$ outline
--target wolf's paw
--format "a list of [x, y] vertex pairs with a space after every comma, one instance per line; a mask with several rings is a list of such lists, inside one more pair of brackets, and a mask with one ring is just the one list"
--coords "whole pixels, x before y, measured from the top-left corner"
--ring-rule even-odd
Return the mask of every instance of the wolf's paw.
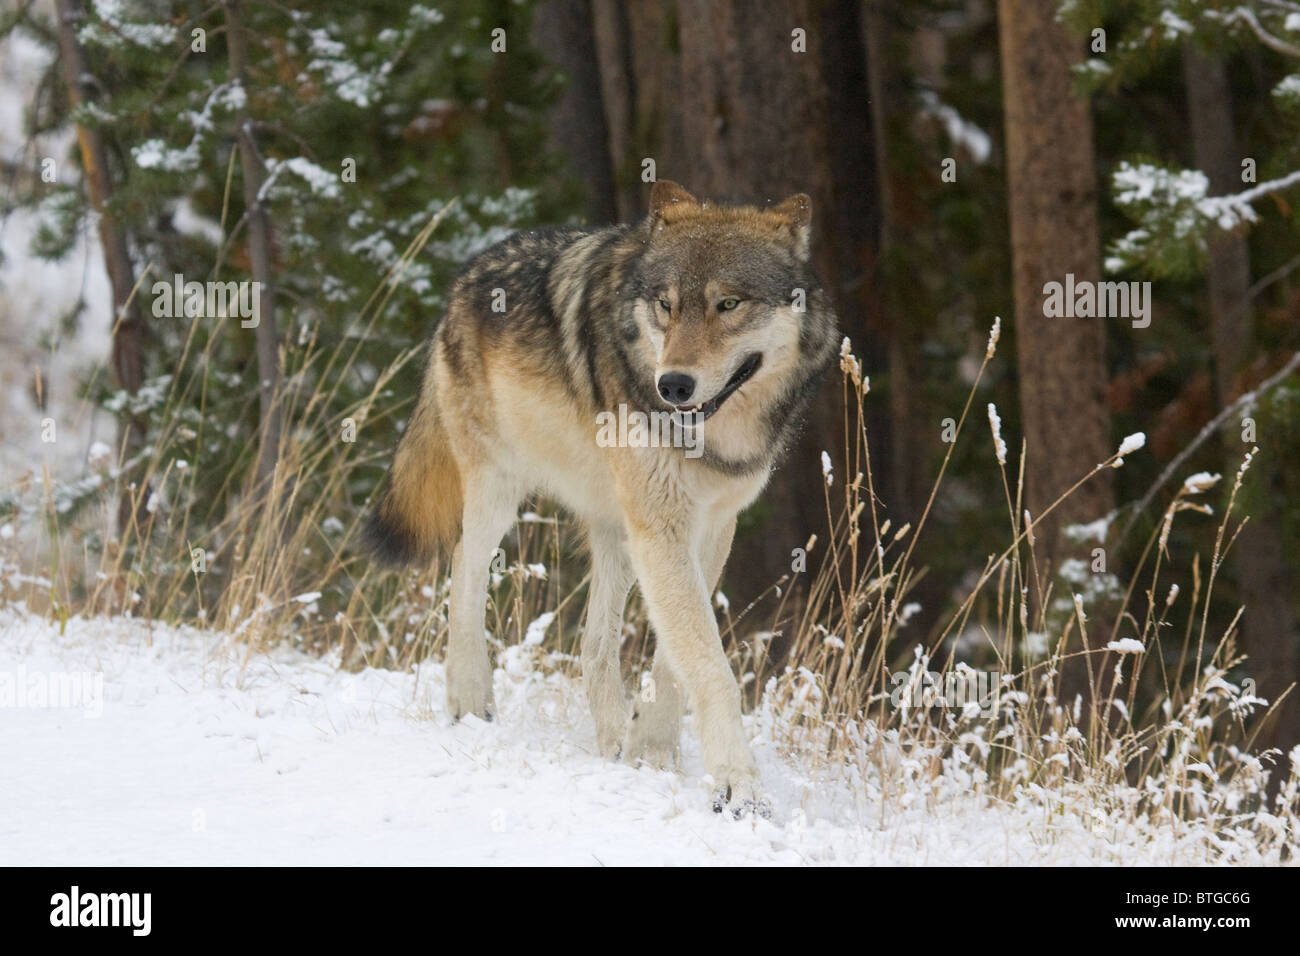
[[678, 735], [653, 735], [638, 731], [638, 723], [634, 722], [623, 745], [623, 756], [625, 761], [631, 764], [642, 764], [656, 769], [673, 770], [678, 768], [680, 761], [680, 748]]
[[597, 727], [597, 745], [602, 758], [609, 760], [618, 760], [625, 753], [624, 742], [624, 734], [621, 724], [614, 724], [603, 726], [598, 722]]
[[715, 788], [712, 799], [712, 808], [715, 813], [725, 813], [738, 820], [748, 816], [755, 816], [770, 820], [773, 812], [770, 802], [758, 794], [756, 777], [747, 774], [735, 777], [728, 782]]
[[458, 672], [449, 670], [447, 677], [447, 699], [448, 709], [453, 719], [458, 720], [468, 714], [472, 714], [487, 722], [493, 720], [496, 710], [490, 672], [486, 675], [463, 675]]
[[664, 709], [638, 701], [633, 712], [622, 751], [625, 761], [632, 764], [640, 763], [658, 769], [677, 769], [680, 761], [680, 718]]

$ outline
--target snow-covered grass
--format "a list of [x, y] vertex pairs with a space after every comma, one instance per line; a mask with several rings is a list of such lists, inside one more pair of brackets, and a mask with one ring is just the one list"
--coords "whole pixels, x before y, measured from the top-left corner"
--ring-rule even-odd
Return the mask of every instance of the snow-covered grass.
[[[280, 647], [262, 655], [220, 633], [119, 619], [69, 619], [63, 627], [12, 607], [0, 613], [0, 667], [1, 721], [0, 864], [620, 864], [1179, 864], [1215, 862], [1228, 847], [1235, 863], [1268, 862], [1250, 838], [1210, 840], [1199, 826], [1161, 827], [1072, 804], [1068, 795], [1025, 786], [1013, 800], [997, 799], [954, 766], [935, 776], [897, 750], [899, 779], [913, 783], [883, 791], [874, 765], [840, 765], [774, 744], [773, 730], [792, 715], [764, 708], [747, 720], [774, 810], [773, 818], [736, 821], [711, 812], [697, 751], [688, 732], [682, 774], [606, 762], [597, 755], [582, 688], [541, 647], [520, 643], [501, 656], [495, 679], [500, 712], [496, 722], [450, 721], [443, 706], [443, 668], [431, 662], [410, 673], [373, 669], [349, 674], [336, 661]], [[65, 706], [18, 706], [11, 687], [20, 675], [27, 689], [52, 686], [58, 675], [102, 675], [101, 691], [88, 679], [85, 698], [64, 699]]]

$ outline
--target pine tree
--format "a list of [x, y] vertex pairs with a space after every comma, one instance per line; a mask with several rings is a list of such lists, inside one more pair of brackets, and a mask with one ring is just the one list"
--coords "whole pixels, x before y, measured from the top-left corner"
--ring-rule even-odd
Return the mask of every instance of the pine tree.
[[[390, 382], [384, 371], [419, 347], [436, 326], [449, 280], [464, 259], [521, 226], [565, 218], [570, 211], [535, 188], [556, 166], [546, 148], [545, 108], [558, 96], [559, 82], [530, 47], [528, 9], [495, 0], [452, 0], [437, 7], [394, 0], [199, 4], [67, 0], [86, 98], [41, 97], [28, 112], [33, 132], [77, 123], [102, 142], [108, 194], [93, 198], [84, 148], [68, 158], [81, 175], [33, 185], [17, 201], [44, 213], [36, 249], [55, 260], [66, 253], [99, 199], [119, 230], [137, 287], [134, 301], [146, 324], [135, 380], [95, 378], [88, 386], [101, 406], [136, 424], [141, 438], [168, 441], [148, 454], [187, 462], [186, 477], [164, 491], [173, 509], [206, 517], [193, 536], [211, 533], [273, 467], [277, 451], [288, 443], [334, 443], [338, 454], [364, 461], [391, 447], [414, 392], [419, 363], [408, 361]], [[181, 282], [263, 283], [259, 323], [242, 314], [202, 315], [206, 307], [171, 294]], [[26, 4], [0, 26], [25, 31], [52, 49], [52, 72], [67, 62], [58, 45], [58, 23]], [[382, 472], [378, 464], [350, 486], [347, 508], [359, 514]], [[108, 303], [94, 303], [93, 321], [107, 321]], [[66, 494], [67, 511], [91, 494]], [[356, 440], [339, 441], [347, 418]], [[427, 227], [443, 213], [432, 239]]]

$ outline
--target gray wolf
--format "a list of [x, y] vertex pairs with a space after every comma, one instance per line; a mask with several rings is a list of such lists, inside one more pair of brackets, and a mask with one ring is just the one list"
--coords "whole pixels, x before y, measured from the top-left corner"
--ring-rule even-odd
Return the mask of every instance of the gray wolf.
[[[439, 547], [452, 555], [447, 682], [448, 707], [453, 716], [494, 714], [492, 674], [484, 632], [489, 562], [527, 495], [553, 496], [586, 527], [593, 569], [581, 642], [582, 674], [602, 755], [663, 765], [677, 762], [682, 709], [692, 707], [717, 811], [764, 812], [756, 766], [742, 728], [740, 691], [724, 653], [710, 599], [731, 547], [737, 514], [757, 498], [838, 350], [835, 313], [810, 265], [810, 200], [802, 193], [766, 208], [701, 202], [674, 182], [653, 185], [649, 214], [639, 223], [602, 228], [554, 228], [519, 232], [471, 259], [451, 286], [447, 311], [432, 340], [420, 393], [369, 521], [368, 536], [376, 555], [396, 564], [430, 560]], [[629, 701], [618, 660], [625, 600], [638, 583], [656, 636], [651, 694]], [[596, 440], [619, 408], [650, 418], [668, 416], [677, 441], [613, 442]]]

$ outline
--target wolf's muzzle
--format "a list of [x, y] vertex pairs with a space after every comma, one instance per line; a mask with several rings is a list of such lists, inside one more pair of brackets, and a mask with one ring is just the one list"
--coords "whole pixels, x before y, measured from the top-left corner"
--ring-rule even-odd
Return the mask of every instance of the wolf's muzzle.
[[697, 425], [714, 415], [726, 400], [731, 395], [753, 376], [762, 364], [762, 353], [752, 353], [746, 358], [720, 391], [711, 399], [697, 407], [674, 403], [677, 411], [690, 417], [686, 424]]

